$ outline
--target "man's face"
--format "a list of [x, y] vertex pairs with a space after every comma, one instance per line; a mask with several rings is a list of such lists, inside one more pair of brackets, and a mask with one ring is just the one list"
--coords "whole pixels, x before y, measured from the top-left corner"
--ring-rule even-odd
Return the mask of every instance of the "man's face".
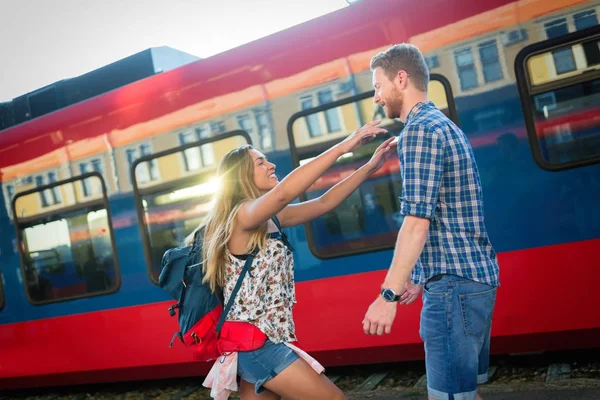
[[391, 80], [389, 79], [381, 67], [377, 67], [373, 72], [372, 82], [375, 90], [374, 98], [374, 102], [379, 105], [382, 106], [388, 118], [400, 118], [403, 102], [403, 95], [397, 85], [397, 79]]

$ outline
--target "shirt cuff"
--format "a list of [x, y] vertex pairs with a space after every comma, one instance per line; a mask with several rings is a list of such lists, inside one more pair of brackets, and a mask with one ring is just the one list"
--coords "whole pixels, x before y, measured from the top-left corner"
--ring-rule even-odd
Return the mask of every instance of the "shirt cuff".
[[401, 204], [401, 209], [400, 211], [403, 216], [413, 216], [422, 218], [433, 219], [435, 208], [435, 204], [423, 203], [411, 202], [404, 199], [400, 198]]
[[411, 274], [410, 279], [412, 284], [424, 285], [424, 280], [422, 274], [421, 268], [415, 266], [411, 272]]

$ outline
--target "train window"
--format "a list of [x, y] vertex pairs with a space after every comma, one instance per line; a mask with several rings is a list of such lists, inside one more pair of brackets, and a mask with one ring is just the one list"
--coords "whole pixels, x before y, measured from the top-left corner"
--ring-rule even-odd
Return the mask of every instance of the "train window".
[[[398, 197], [401, 193], [401, 180], [398, 160], [394, 156], [381, 169], [366, 181], [339, 206], [334, 210], [306, 224], [309, 246], [313, 254], [321, 258], [328, 258], [394, 247], [397, 233], [403, 219], [400, 214]], [[350, 132], [366, 123], [375, 119], [382, 119], [381, 126], [387, 129], [391, 135], [398, 136], [404, 125], [399, 121], [386, 118], [382, 109], [373, 103], [373, 91], [296, 113], [288, 122], [288, 134], [295, 166], [301, 165], [343, 139]], [[342, 157], [302, 196], [302, 200], [310, 200], [318, 197], [369, 160], [374, 150], [385, 138], [381, 137], [358, 150]], [[428, 90], [429, 98], [448, 116], [456, 122], [456, 112], [448, 81], [440, 75], [432, 75]], [[311, 135], [311, 120], [326, 118], [327, 114], [339, 116], [341, 126], [345, 126], [345, 131], [325, 133], [319, 136]]]
[[[526, 124], [534, 157], [540, 167], [550, 170], [561, 170], [600, 162], [600, 120], [597, 116], [600, 105], [600, 29], [596, 27], [529, 46], [519, 53], [515, 65], [522, 103], [525, 114]], [[573, 54], [573, 68], [567, 70], [556, 55]]]
[[[20, 193], [15, 196], [13, 213], [19, 246], [24, 283], [28, 299], [34, 304], [42, 304], [110, 293], [119, 289], [120, 278], [109, 211], [107, 205], [106, 189], [100, 173], [93, 172]], [[60, 207], [47, 211], [38, 201], [39, 193], [46, 190], [51, 190], [61, 194], [63, 201]], [[92, 200], [83, 191], [86, 184], [101, 189], [103, 195]]]
[[[167, 249], [178, 246], [199, 224], [210, 208], [213, 195], [218, 187], [216, 172], [218, 161], [228, 152], [234, 148], [251, 142], [247, 132], [238, 130], [207, 139], [203, 139], [169, 150], [136, 160], [133, 165], [134, 176], [139, 177], [137, 169], [150, 162], [154, 163], [160, 171], [162, 180], [153, 184], [134, 180], [134, 190], [136, 197], [136, 202], [147, 264], [148, 274], [153, 282], [157, 283], [161, 268], [162, 256]], [[189, 171], [181, 160], [192, 154], [201, 154], [204, 160], [209, 158], [215, 162], [198, 165], [193, 171]]]

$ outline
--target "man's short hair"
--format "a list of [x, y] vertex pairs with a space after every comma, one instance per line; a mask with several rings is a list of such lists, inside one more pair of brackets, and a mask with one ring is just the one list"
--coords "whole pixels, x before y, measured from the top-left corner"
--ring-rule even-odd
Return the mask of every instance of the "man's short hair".
[[403, 70], [407, 72], [416, 88], [427, 93], [429, 78], [429, 70], [422, 54], [416, 46], [406, 43], [402, 43], [393, 46], [384, 51], [377, 54], [371, 59], [370, 68], [372, 71], [380, 66], [385, 74], [390, 80], [394, 79], [399, 70]]

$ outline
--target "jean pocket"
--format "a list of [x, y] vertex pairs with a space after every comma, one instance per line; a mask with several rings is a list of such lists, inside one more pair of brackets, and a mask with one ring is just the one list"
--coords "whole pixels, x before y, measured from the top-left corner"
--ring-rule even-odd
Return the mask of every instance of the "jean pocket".
[[483, 338], [490, 326], [496, 295], [496, 287], [483, 292], [466, 294], [459, 295], [460, 304], [461, 308], [465, 334], [479, 339]]
[[442, 297], [448, 294], [449, 290], [448, 285], [445, 281], [435, 281], [433, 282], [428, 282], [423, 286], [423, 290], [430, 296], [435, 297]]

